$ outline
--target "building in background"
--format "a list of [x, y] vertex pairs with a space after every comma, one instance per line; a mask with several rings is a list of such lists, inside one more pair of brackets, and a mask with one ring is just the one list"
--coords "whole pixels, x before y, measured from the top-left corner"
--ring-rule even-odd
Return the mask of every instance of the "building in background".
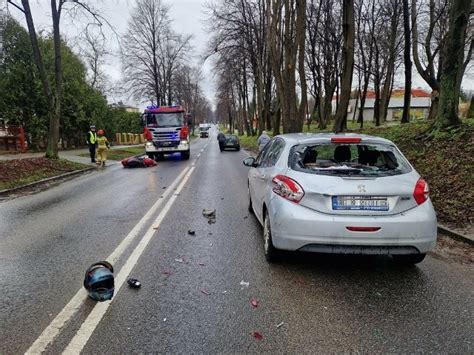
[[[431, 106], [431, 94], [424, 90], [418, 88], [411, 90], [410, 115], [413, 117], [427, 117]], [[386, 121], [400, 120], [403, 111], [404, 91], [403, 89], [397, 89], [392, 91], [387, 112]], [[364, 121], [374, 121], [374, 115], [375, 91], [368, 91], [366, 97], [363, 113], [363, 117]], [[353, 116], [356, 120], [359, 116], [360, 106], [360, 97], [357, 101], [355, 98], [350, 100], [348, 110], [348, 120], [352, 120]], [[333, 114], [335, 114], [336, 108], [336, 101], [334, 97], [332, 104], [332, 108]]]
[[132, 106], [126, 105], [121, 101], [117, 102], [119, 103], [113, 103], [109, 105], [110, 108], [126, 110], [124, 111], [128, 112], [139, 113], [140, 111], [140, 109], [136, 107]]

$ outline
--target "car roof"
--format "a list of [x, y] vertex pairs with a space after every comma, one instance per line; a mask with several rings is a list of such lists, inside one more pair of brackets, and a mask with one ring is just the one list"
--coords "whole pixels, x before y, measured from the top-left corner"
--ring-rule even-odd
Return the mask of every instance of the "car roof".
[[362, 134], [352, 133], [341, 133], [337, 134], [328, 132], [326, 133], [296, 133], [282, 134], [274, 137], [279, 137], [292, 144], [308, 144], [315, 143], [323, 141], [329, 141], [335, 137], [360, 137], [364, 141], [368, 141], [372, 143], [376, 143], [393, 144], [391, 141], [381, 137], [374, 136]]

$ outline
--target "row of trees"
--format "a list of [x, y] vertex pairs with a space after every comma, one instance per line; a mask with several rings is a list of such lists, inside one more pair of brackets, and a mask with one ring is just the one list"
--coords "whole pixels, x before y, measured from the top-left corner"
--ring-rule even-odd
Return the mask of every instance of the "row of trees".
[[[135, 4], [127, 32], [120, 38], [124, 79], [118, 85], [126, 90], [113, 90], [102, 69], [108, 52], [103, 27], [107, 26], [116, 34], [109, 22], [86, 0], [51, 0], [52, 32], [38, 34], [36, 30], [29, 0], [6, 0], [10, 7], [22, 13], [27, 24], [27, 31], [10, 17], [0, 27], [3, 37], [4, 46], [0, 67], [0, 117], [12, 124], [18, 123], [24, 126], [28, 135], [28, 143], [35, 148], [46, 147], [46, 157], [58, 158], [58, 141], [65, 147], [82, 145], [88, 125], [92, 123], [104, 128], [111, 135], [118, 131], [139, 132], [139, 115], [111, 108], [107, 104], [107, 94], [116, 91], [138, 101], [159, 104], [183, 104], [197, 122], [210, 116], [211, 107], [202, 92], [200, 71], [190, 65], [190, 36], [182, 36], [172, 30], [167, 7], [159, 0], [138, 0]], [[60, 24], [64, 11], [86, 23], [81, 38], [74, 39], [76, 54], [61, 36]]]
[[[3, 51], [0, 66], [0, 116], [11, 124], [21, 124], [27, 133], [28, 144], [31, 148], [38, 149], [46, 147], [48, 140], [48, 129], [49, 107], [42, 88], [41, 80], [34, 62], [32, 49], [28, 33], [17, 21], [9, 16], [2, 27]], [[59, 141], [64, 148], [83, 145], [85, 140], [85, 133], [92, 122], [110, 133], [123, 130], [127, 131], [132, 130], [136, 132], [138, 128], [138, 115], [127, 113], [122, 110], [109, 108], [106, 99], [100, 91], [93, 86], [87, 78], [87, 69], [78, 55], [65, 43], [61, 41], [62, 75], [61, 115], [59, 122]], [[52, 37], [47, 36], [38, 38], [38, 46], [41, 51], [45, 70], [48, 78], [54, 77], [54, 46]]]
[[278, 134], [281, 126], [284, 132], [300, 132], [307, 115], [317, 120], [320, 129], [326, 128], [331, 115], [333, 98], [337, 98], [333, 129], [338, 133], [345, 128], [349, 98], [356, 98], [361, 108], [357, 119], [361, 124], [366, 95], [369, 89], [375, 92], [374, 116], [377, 126], [385, 120], [391, 93], [401, 68], [405, 66], [405, 109], [402, 121], [407, 121], [411, 86], [411, 62], [433, 91], [430, 118], [436, 128], [459, 124], [457, 106], [462, 78], [472, 58], [474, 30], [473, 19], [474, 7], [469, 0], [222, 0], [209, 7], [209, 27], [213, 34], [208, 55], [215, 57], [215, 69], [218, 76], [218, 110], [220, 117], [226, 117], [241, 131], [253, 134], [252, 121], [257, 119], [257, 130], [271, 129]]

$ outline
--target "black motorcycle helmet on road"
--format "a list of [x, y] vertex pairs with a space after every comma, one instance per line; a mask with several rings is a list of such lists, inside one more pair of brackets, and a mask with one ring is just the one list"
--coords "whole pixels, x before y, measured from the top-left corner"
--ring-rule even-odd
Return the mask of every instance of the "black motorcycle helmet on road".
[[93, 264], [88, 268], [85, 274], [84, 282], [84, 286], [88, 293], [90, 298], [96, 301], [100, 302], [112, 299], [114, 292], [114, 285], [113, 266], [106, 261], [102, 261]]

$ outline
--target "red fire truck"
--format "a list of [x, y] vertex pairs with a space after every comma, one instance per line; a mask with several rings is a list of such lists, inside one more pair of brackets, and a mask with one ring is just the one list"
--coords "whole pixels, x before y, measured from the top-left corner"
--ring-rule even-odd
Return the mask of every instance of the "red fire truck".
[[180, 106], [155, 106], [153, 105], [146, 108], [142, 117], [144, 129], [144, 136], [146, 140], [145, 147], [145, 151], [148, 156], [153, 159], [164, 156], [164, 154], [172, 154], [178, 152], [181, 154], [181, 158], [187, 160], [190, 156], [190, 144], [188, 123], [185, 116], [185, 110]]

